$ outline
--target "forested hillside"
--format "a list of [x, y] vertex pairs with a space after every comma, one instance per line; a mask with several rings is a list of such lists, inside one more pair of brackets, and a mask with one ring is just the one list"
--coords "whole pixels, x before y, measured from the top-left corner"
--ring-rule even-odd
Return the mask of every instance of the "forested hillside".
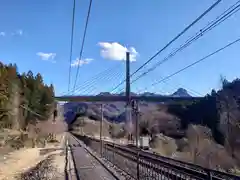
[[17, 69], [17, 66], [14, 64], [5, 65], [0, 62], [0, 128], [10, 128], [19, 130], [20, 129], [25, 129], [29, 123], [34, 123], [38, 120], [43, 121], [49, 118], [54, 107], [54, 89], [53, 85], [47, 85], [44, 83], [42, 75], [39, 73], [35, 75], [30, 71], [20, 74]]
[[240, 125], [240, 79], [235, 79], [234, 81], [230, 82], [223, 78], [222, 83], [222, 89], [218, 90], [219, 91], [212, 90], [211, 94], [207, 95], [201, 100], [190, 105], [185, 106], [184, 104], [173, 107], [169, 107], [168, 111], [178, 116], [181, 120], [182, 129], [186, 130], [189, 126], [191, 124], [206, 126], [211, 129], [212, 134], [215, 141], [222, 145], [224, 145], [228, 153], [236, 160], [240, 161]]

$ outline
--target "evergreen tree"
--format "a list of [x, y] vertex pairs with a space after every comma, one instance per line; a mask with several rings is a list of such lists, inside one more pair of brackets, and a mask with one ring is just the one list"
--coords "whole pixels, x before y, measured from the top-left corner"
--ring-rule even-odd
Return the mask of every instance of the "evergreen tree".
[[54, 88], [52, 84], [49, 86], [44, 83], [43, 79], [41, 74], [39, 73], [35, 76], [31, 71], [21, 74], [18, 73], [16, 64], [5, 65], [2, 63], [0, 63], [0, 127], [11, 127], [15, 129], [25, 129], [29, 123], [34, 123], [37, 121], [48, 120], [53, 111], [54, 103]]

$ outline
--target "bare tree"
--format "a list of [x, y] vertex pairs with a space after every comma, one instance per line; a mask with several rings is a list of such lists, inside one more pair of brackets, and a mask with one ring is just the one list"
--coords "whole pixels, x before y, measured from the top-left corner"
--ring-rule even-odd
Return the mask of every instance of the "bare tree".
[[28, 136], [32, 141], [32, 148], [35, 148], [36, 144], [36, 142], [38, 134], [38, 130], [35, 124], [28, 124], [27, 128]]
[[211, 130], [209, 128], [202, 126], [193, 125], [189, 125], [187, 131], [187, 137], [189, 141], [190, 151], [190, 153], [192, 157], [193, 163], [196, 163], [197, 161], [198, 156], [200, 156], [200, 152], [203, 145], [205, 143], [212, 138]]
[[208, 168], [215, 169], [221, 168], [227, 170], [232, 168], [236, 165], [235, 164], [234, 160], [228, 155], [224, 147], [216, 143], [213, 139], [212, 135], [211, 130], [207, 127], [196, 125], [189, 125], [187, 132], [187, 135], [189, 143], [189, 147], [191, 158], [190, 160], [194, 163]]
[[151, 111], [148, 111], [142, 114], [140, 119], [140, 123], [141, 127], [146, 126], [145, 128], [149, 130], [153, 136], [159, 133], [163, 133], [166, 134], [170, 132], [175, 131], [179, 128], [180, 124], [180, 120], [178, 119], [174, 116], [164, 111], [160, 111], [155, 110]]
[[110, 134], [112, 138], [122, 138], [126, 135], [126, 131], [124, 127], [118, 124], [113, 124], [109, 125], [109, 134]]
[[232, 92], [228, 90], [224, 90], [226, 91], [221, 92], [220, 97], [220, 129], [223, 133], [225, 137], [225, 146], [229, 153], [234, 157], [235, 149], [235, 148], [239, 142], [240, 132], [240, 124], [239, 126], [240, 120], [240, 112], [238, 103]]

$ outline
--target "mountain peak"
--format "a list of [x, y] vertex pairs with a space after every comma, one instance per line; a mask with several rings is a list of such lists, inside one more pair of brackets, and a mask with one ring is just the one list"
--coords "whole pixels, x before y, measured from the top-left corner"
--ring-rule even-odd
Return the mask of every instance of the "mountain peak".
[[174, 96], [177, 97], [175, 96], [180, 97], [190, 97], [190, 96], [187, 90], [183, 88], [179, 88], [177, 91], [172, 94], [172, 96]]
[[[177, 89], [177, 91], [170, 95], [168, 96], [179, 97], [189, 97], [191, 96], [186, 89], [182, 88], [178, 88], [180, 89]], [[160, 94], [156, 94], [151, 92], [145, 92], [141, 94], [137, 94], [133, 92], [131, 92], [130, 95], [133, 96], [143, 95], [144, 96], [160, 96]], [[111, 95], [109, 96], [113, 95], [112, 96], [118, 95], [123, 96], [125, 95], [125, 92], [122, 92], [118, 94], [112, 94], [109, 92], [102, 92], [97, 95], [101, 96], [105, 96], [104, 95], [106, 96]], [[164, 96], [163, 94], [162, 96]]]

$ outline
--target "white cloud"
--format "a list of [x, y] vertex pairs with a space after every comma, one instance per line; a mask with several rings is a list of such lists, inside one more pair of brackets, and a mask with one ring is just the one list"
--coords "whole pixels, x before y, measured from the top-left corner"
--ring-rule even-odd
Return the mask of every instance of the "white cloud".
[[0, 32], [0, 36], [5, 36], [7, 34], [4, 32]]
[[57, 61], [54, 61], [55, 57], [56, 57], [56, 53], [48, 53], [38, 52], [37, 54], [41, 59], [46, 61], [50, 61], [54, 63]]
[[129, 51], [130, 53], [130, 61], [136, 61], [136, 57], [138, 56], [138, 53], [134, 47], [127, 48], [116, 42], [111, 43], [107, 42], [99, 42], [98, 45], [102, 48], [100, 52], [101, 56], [105, 59], [114, 60], [122, 61], [120, 60], [126, 60], [126, 52]]
[[17, 30], [17, 34], [21, 36], [22, 34], [23, 36], [23, 30], [19, 29], [21, 30]]
[[23, 35], [23, 31], [24, 30], [21, 29], [17, 30], [13, 33], [12, 34], [14, 37], [15, 35], [22, 36]]
[[71, 65], [73, 67], [82, 66], [86, 64], [88, 64], [94, 59], [88, 58], [80, 60], [78, 57], [76, 60], [75, 59]]

